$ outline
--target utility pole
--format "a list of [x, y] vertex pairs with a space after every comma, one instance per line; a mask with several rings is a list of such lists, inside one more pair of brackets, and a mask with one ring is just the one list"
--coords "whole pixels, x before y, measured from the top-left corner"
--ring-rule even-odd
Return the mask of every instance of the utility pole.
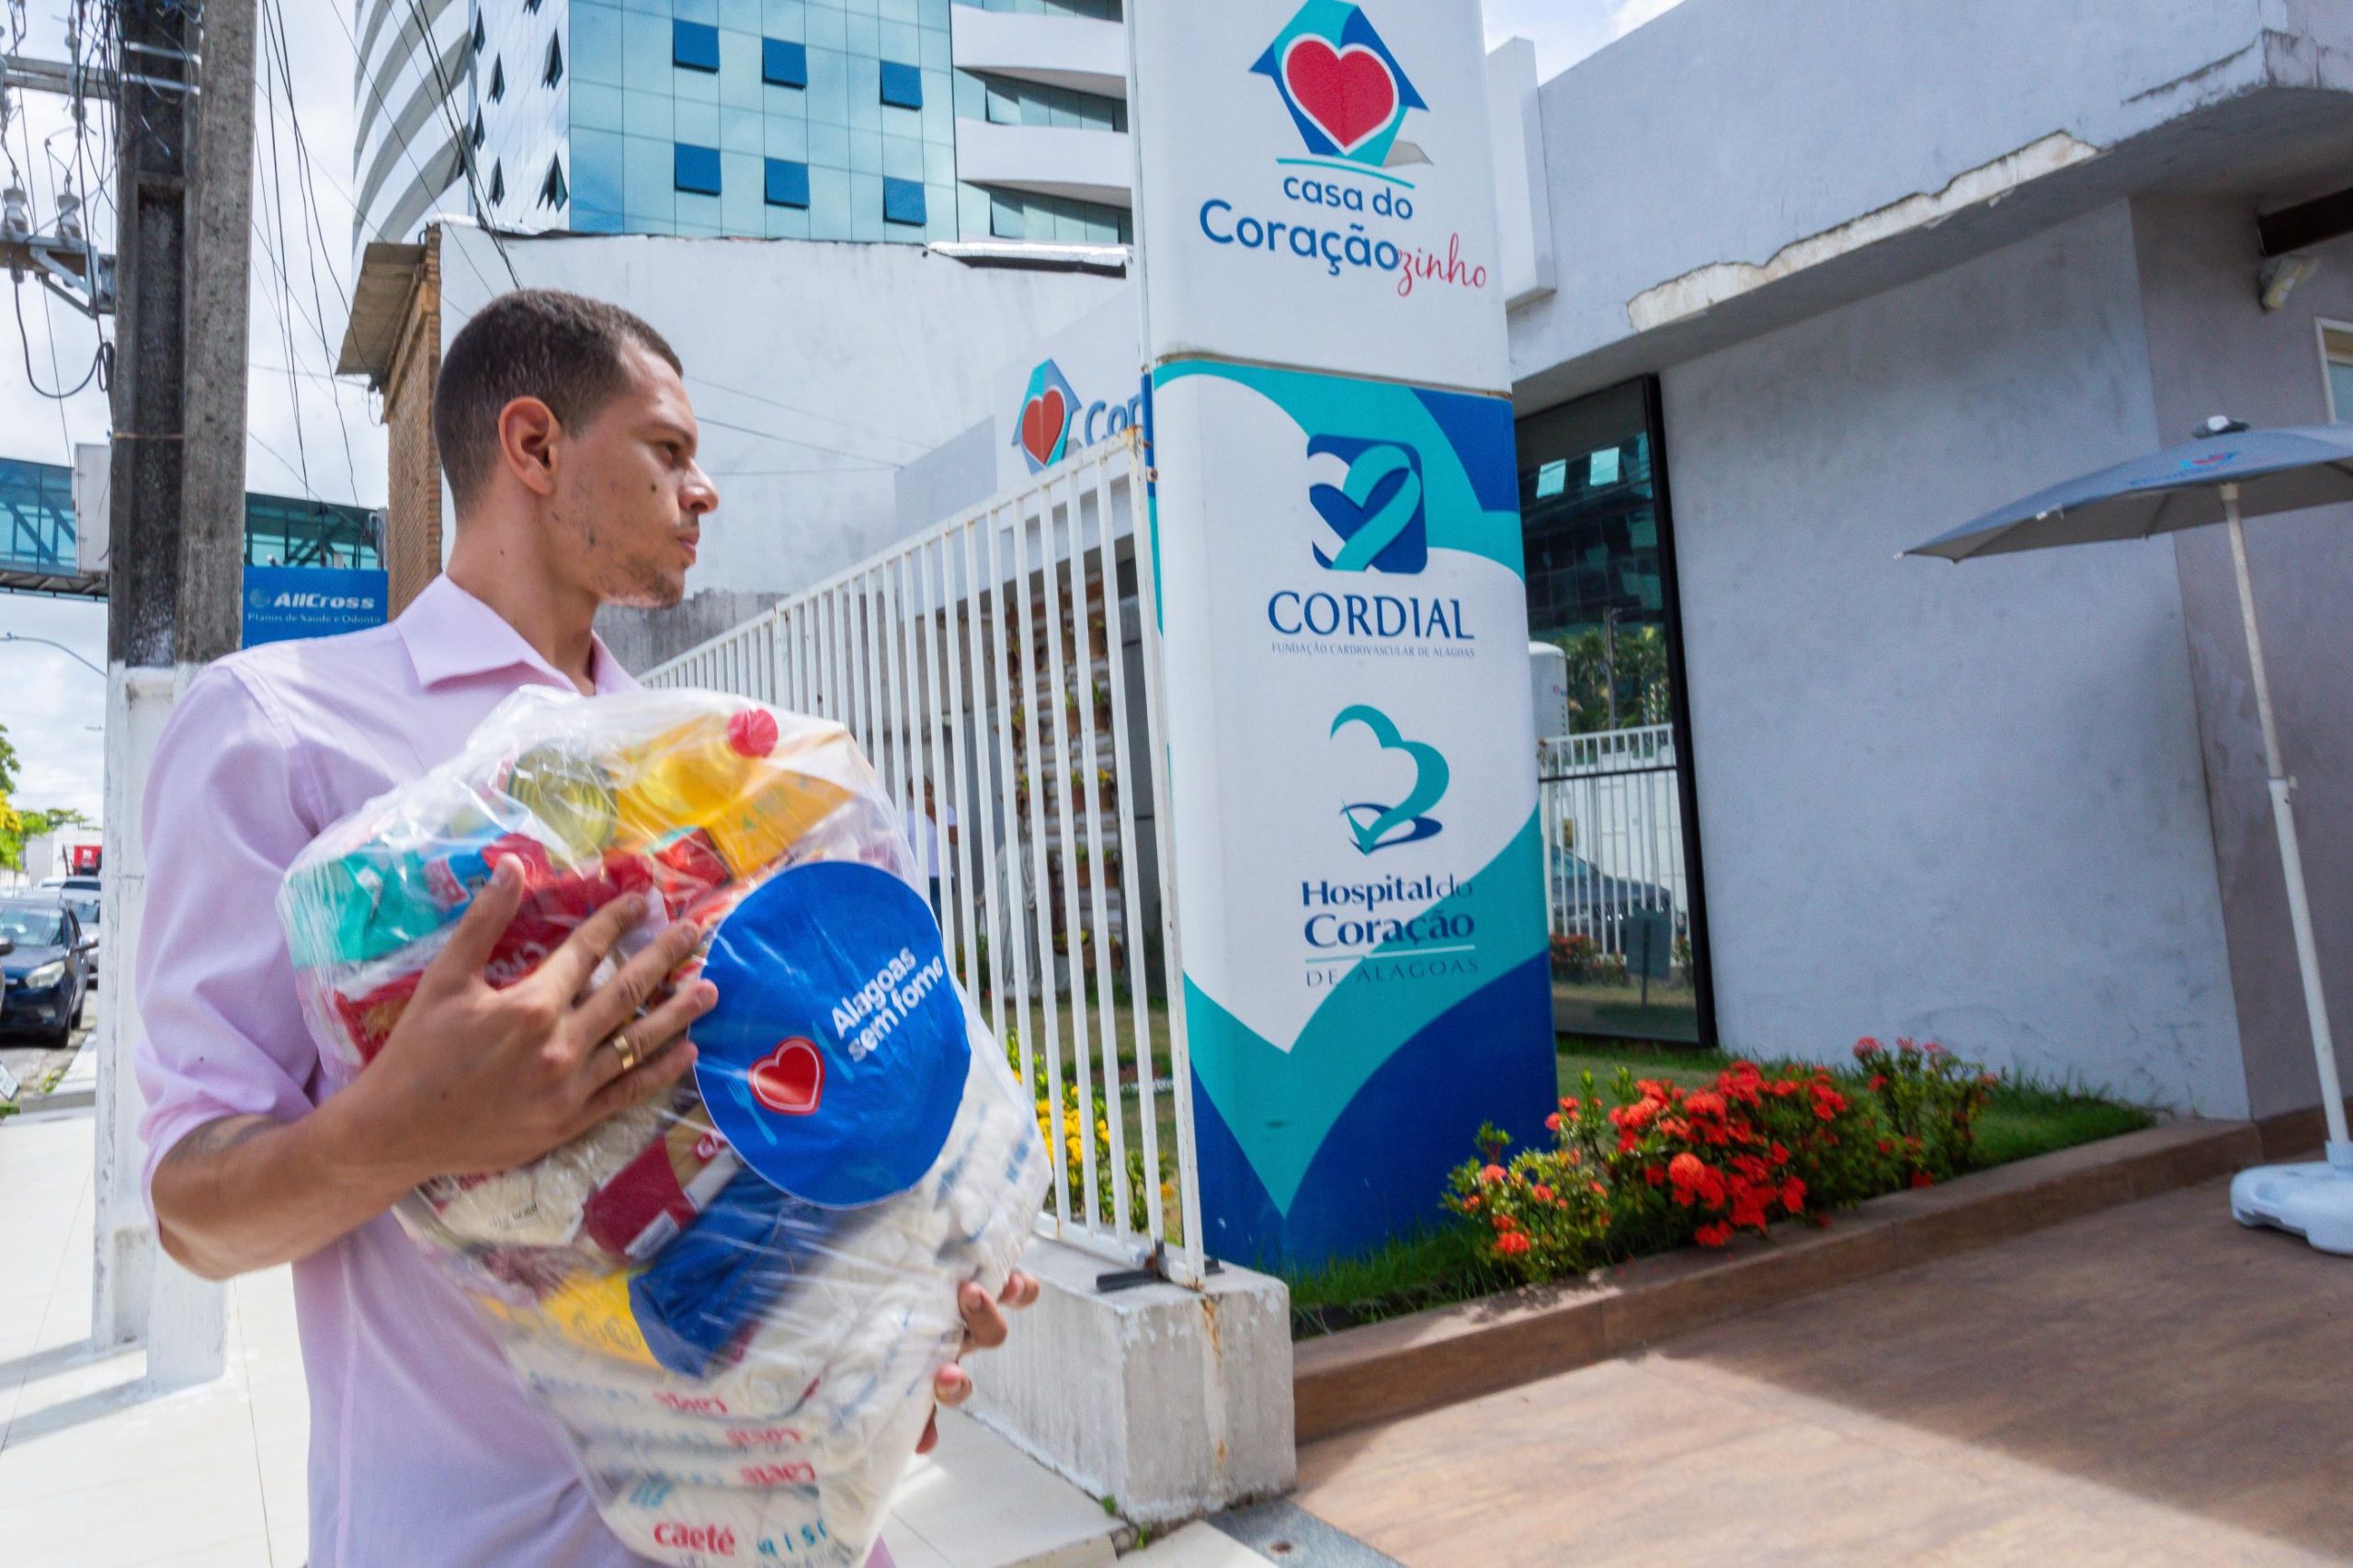
[[101, 1346], [146, 1339], [150, 1380], [166, 1384], [207, 1381], [222, 1369], [224, 1307], [221, 1287], [198, 1280], [162, 1255], [141, 1193], [140, 1094], [129, 1068], [139, 1028], [131, 990], [143, 907], [145, 854], [139, 812], [160, 730], [189, 676], [240, 643], [248, 290], [254, 143], [256, 0], [120, 0], [117, 312], [111, 473], [104, 916], [120, 994], [100, 1011], [94, 1336]]

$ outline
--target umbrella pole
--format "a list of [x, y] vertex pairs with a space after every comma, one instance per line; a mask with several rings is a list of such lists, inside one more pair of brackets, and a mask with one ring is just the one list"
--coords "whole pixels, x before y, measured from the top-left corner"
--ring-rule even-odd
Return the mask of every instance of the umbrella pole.
[[2328, 1163], [2342, 1169], [2353, 1169], [2353, 1140], [2348, 1140], [2346, 1112], [2328, 1018], [2291, 801], [2276, 725], [2252, 587], [2236, 483], [2221, 485], [2264, 744], [2268, 779], [2310, 1031], [2313, 1046], [2329, 1141]]

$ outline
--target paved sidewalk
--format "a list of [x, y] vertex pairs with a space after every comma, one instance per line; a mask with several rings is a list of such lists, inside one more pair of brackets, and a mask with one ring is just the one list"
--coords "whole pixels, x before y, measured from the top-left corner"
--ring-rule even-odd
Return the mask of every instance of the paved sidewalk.
[[2333, 1259], [2278, 1233], [2243, 1231], [2228, 1217], [2226, 1184], [2215, 1181], [1714, 1326], [1652, 1350], [1308, 1447], [1302, 1452], [1299, 1505], [1415, 1568], [1625, 1563], [2305, 1564], [2353, 1561], [2353, 1259]]
[[[225, 1377], [200, 1389], [157, 1394], [142, 1386], [143, 1352], [93, 1353], [88, 1343], [92, 1256], [92, 1117], [86, 1109], [0, 1120], [0, 1562], [10, 1568], [298, 1568], [306, 1562], [306, 1390], [295, 1335], [290, 1272], [282, 1268], [233, 1282]], [[944, 1417], [940, 1448], [909, 1470], [884, 1535], [902, 1568], [1094, 1568], [1113, 1562], [1115, 1521], [1093, 1500], [966, 1418]], [[1214, 1556], [1177, 1560], [1170, 1568], [1234, 1568], [1238, 1560]]]

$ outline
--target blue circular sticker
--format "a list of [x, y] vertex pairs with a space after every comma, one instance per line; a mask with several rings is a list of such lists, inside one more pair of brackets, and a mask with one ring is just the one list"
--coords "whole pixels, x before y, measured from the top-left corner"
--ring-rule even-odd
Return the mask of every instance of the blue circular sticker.
[[792, 1197], [830, 1208], [859, 1207], [907, 1190], [932, 1166], [945, 1142], [967, 1084], [970, 1046], [961, 1003], [950, 982], [938, 928], [924, 899], [891, 873], [855, 863], [820, 862], [783, 871], [755, 890], [725, 917], [713, 935], [704, 973], [719, 989], [718, 1004], [693, 1028], [698, 1086], [718, 1131], [756, 1172]]

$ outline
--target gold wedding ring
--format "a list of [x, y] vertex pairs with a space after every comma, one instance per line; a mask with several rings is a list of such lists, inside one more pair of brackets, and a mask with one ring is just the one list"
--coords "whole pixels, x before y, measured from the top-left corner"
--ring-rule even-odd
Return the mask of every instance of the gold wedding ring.
[[612, 1047], [620, 1062], [624, 1072], [632, 1071], [640, 1064], [636, 1046], [628, 1037], [626, 1029], [615, 1033], [608, 1039], [607, 1043]]

